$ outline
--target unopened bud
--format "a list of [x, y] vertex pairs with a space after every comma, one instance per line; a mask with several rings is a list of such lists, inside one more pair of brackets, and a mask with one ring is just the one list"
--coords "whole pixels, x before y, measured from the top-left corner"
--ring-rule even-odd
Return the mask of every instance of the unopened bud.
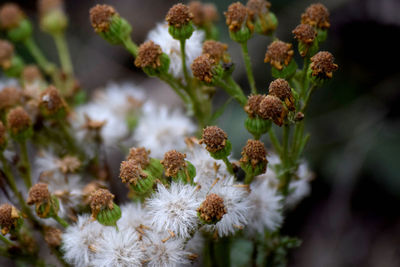
[[192, 34], [194, 30], [192, 23], [193, 14], [190, 11], [188, 6], [179, 3], [170, 8], [166, 16], [166, 20], [169, 26], [169, 32], [174, 39], [181, 40], [189, 39]]

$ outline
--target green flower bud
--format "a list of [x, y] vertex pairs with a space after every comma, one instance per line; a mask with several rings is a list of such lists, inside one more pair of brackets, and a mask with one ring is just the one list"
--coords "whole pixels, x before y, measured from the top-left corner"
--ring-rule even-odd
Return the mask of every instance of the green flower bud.
[[262, 135], [268, 132], [271, 127], [271, 122], [272, 121], [263, 119], [257, 116], [258, 117], [252, 118], [250, 117], [246, 118], [245, 122], [245, 126], [248, 131], [249, 132], [257, 139], [259, 139], [261, 136]]
[[333, 72], [337, 70], [338, 69], [338, 65], [334, 63], [334, 58], [332, 54], [328, 52], [324, 51], [320, 51], [312, 57], [311, 56], [311, 61], [308, 72], [308, 75], [311, 80], [318, 83], [322, 83], [324, 80], [332, 78], [333, 74]]
[[66, 28], [68, 24], [68, 19], [66, 15], [63, 11], [62, 9], [55, 9], [51, 11], [50, 11], [46, 14], [43, 15], [40, 20], [40, 26], [43, 31], [53, 34], [56, 34], [64, 31]]
[[222, 78], [224, 74], [224, 70], [220, 64], [216, 64], [215, 60], [211, 58], [209, 54], [203, 54], [195, 59], [192, 64], [191, 67], [192, 72], [194, 77], [201, 81], [202, 81], [208, 84], [213, 84]]
[[292, 48], [292, 44], [286, 43], [278, 40], [271, 43], [268, 47], [265, 57], [264, 62], [266, 63], [270, 62], [273, 67], [271, 71], [274, 78], [283, 78], [288, 79], [295, 74], [296, 70], [297, 70], [297, 66], [296, 62], [292, 59], [294, 52]]
[[299, 52], [302, 57], [308, 56], [309, 57], [315, 54], [318, 50], [318, 42], [315, 37], [317, 36], [317, 33], [313, 27], [307, 24], [299, 24], [292, 32], [297, 40], [298, 40], [298, 48]]
[[169, 26], [168, 30], [171, 35], [174, 39], [181, 40], [185, 40], [190, 38], [194, 30], [192, 23], [193, 15], [190, 11], [188, 6], [181, 4], [177, 4], [171, 7], [166, 16], [166, 21], [168, 22]]
[[11, 60], [11, 62], [10, 66], [6, 69], [4, 69], [4, 73], [9, 77], [16, 77], [14, 78], [20, 77], [25, 65], [23, 59], [16, 55], [14, 55]]
[[22, 42], [31, 37], [33, 29], [32, 24], [28, 19], [23, 19], [19, 24], [17, 27], [13, 28], [8, 30], [7, 35], [10, 40], [14, 42]]
[[110, 193], [107, 189], [99, 189], [91, 194], [90, 199], [90, 207], [92, 211], [92, 217], [96, 219], [100, 223], [107, 226], [116, 226], [117, 221], [121, 218], [121, 211], [118, 205], [113, 202], [114, 195]]
[[184, 160], [187, 154], [180, 153], [175, 150], [172, 150], [165, 153], [164, 158], [161, 162], [164, 168], [166, 176], [171, 178], [177, 181], [178, 180], [184, 183], [193, 183], [193, 180], [196, 174], [196, 170], [194, 166], [189, 162]]
[[209, 151], [211, 156], [216, 159], [226, 159], [230, 154], [232, 149], [232, 145], [230, 141], [229, 142], [227, 134], [223, 131], [223, 130], [216, 126], [209, 126], [205, 128], [204, 127], [203, 132], [202, 139], [200, 140], [200, 144], [204, 143], [206, 145], [206, 149]]
[[140, 163], [134, 160], [128, 160], [122, 162], [120, 168], [120, 177], [123, 183], [128, 183], [132, 188], [136, 192], [141, 195], [147, 194], [153, 190], [153, 186], [156, 181], [155, 177], [150, 171], [143, 169], [146, 167], [142, 167]]
[[169, 68], [170, 61], [169, 56], [163, 53], [160, 46], [156, 44], [152, 41], [148, 41], [142, 44], [141, 44], [138, 50], [138, 54], [135, 60], [135, 65], [142, 68], [145, 73], [150, 76], [158, 76], [167, 73]]

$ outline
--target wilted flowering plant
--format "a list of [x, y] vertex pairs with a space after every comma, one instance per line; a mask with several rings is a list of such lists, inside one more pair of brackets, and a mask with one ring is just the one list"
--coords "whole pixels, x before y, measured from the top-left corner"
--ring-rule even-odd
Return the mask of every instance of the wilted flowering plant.
[[[195, 1], [188, 4], [176, 4], [166, 13], [166, 22], [158, 24], [140, 46], [131, 40], [132, 26], [110, 5], [97, 5], [90, 9], [90, 20], [95, 32], [113, 45], [121, 45], [135, 57], [134, 64], [148, 75], [166, 82], [182, 100], [188, 114], [153, 103], [139, 87], [129, 84], [109, 84], [103, 91], [97, 91], [88, 102], [75, 77], [64, 35], [68, 22], [62, 1], [41, 0], [38, 5], [41, 29], [53, 37], [59, 54], [60, 67], [48, 61], [32, 37], [32, 24], [19, 7], [11, 2], [0, 8], [0, 25], [5, 39], [0, 41], [0, 62], [5, 78], [1, 81], [0, 102], [0, 150], [3, 203], [0, 207], [1, 256], [43, 267], [46, 261], [37, 254], [46, 248], [39, 245], [44, 240], [61, 265], [86, 266], [180, 266], [194, 264], [226, 266], [237, 257], [230, 249], [245, 244], [252, 246], [245, 265], [285, 265], [288, 248], [299, 246], [299, 240], [281, 235], [280, 230], [286, 211], [295, 207], [298, 202], [309, 193], [312, 174], [301, 156], [310, 136], [303, 131], [307, 108], [313, 91], [331, 78], [337, 67], [330, 52], [319, 51], [320, 44], [326, 40], [330, 12], [321, 4], [312, 4], [301, 16], [301, 23], [292, 31], [303, 61], [301, 70], [295, 60], [293, 45], [278, 39], [274, 34], [279, 22], [265, 0], [249, 0], [246, 5], [237, 2], [230, 5], [224, 14], [231, 39], [241, 46], [251, 94], [247, 96], [233, 78], [234, 66], [228, 51], [228, 45], [218, 41], [218, 31], [214, 23], [219, 17], [214, 5]], [[230, 141], [227, 132], [212, 124], [223, 112], [225, 105], [216, 109], [212, 107], [212, 97], [217, 89], [222, 89], [240, 104], [248, 116], [242, 125], [254, 136], [244, 146], [239, 160], [234, 159], [231, 149], [237, 145]], [[273, 79], [268, 89], [256, 88], [246, 42], [256, 34], [268, 35], [273, 40], [266, 50], [265, 62], [270, 63]], [[110, 148], [119, 148], [122, 154], [128, 152], [121, 164], [119, 177], [128, 189], [129, 202], [121, 203], [121, 192], [110, 192], [113, 183], [107, 157]], [[13, 44], [25, 47], [36, 61], [36, 65], [26, 65]], [[268, 152], [260, 138], [265, 134], [269, 135], [272, 147]], [[282, 128], [282, 135], [275, 134]]]

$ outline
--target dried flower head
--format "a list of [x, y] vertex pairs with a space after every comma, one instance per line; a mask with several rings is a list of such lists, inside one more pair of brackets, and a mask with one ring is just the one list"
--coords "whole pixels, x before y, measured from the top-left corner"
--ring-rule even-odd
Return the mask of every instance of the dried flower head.
[[327, 8], [322, 4], [320, 3], [316, 3], [318, 4], [313, 4], [309, 6], [301, 16], [301, 23], [304, 24], [308, 24], [314, 27], [316, 27], [322, 29], [326, 29], [330, 27], [329, 18], [329, 12]]
[[98, 181], [92, 181], [85, 186], [83, 187], [82, 192], [83, 199], [85, 204], [88, 205], [90, 202], [90, 196], [91, 196], [93, 192], [97, 191], [99, 189], [106, 189], [106, 186]]
[[139, 163], [134, 160], [128, 160], [126, 161], [122, 161], [120, 167], [120, 177], [123, 183], [126, 183], [136, 185], [139, 180], [147, 177], [147, 174], [143, 172], [143, 171]]
[[11, 109], [7, 115], [7, 124], [9, 129], [13, 134], [17, 134], [24, 130], [28, 129], [31, 125], [31, 120], [27, 112], [21, 107], [17, 107], [12, 109]]
[[115, 196], [106, 189], [99, 189], [97, 190], [91, 194], [90, 199], [90, 207], [92, 211], [92, 214], [93, 218], [96, 218], [98, 213], [103, 209], [106, 208], [112, 210], [114, 206], [113, 200]]
[[109, 29], [111, 20], [114, 15], [118, 14], [115, 9], [111, 6], [107, 5], [102, 5], [98, 4], [90, 9], [90, 18], [93, 29], [94, 28], [95, 32], [107, 32]]
[[138, 54], [135, 60], [135, 66], [138, 67], [142, 68], [146, 67], [150, 67], [155, 69], [161, 65], [160, 58], [162, 51], [161, 47], [150, 40], [140, 45], [139, 49], [138, 50]]
[[290, 111], [295, 109], [294, 103], [294, 99], [292, 93], [291, 88], [288, 82], [284, 79], [279, 78], [271, 82], [269, 88], [269, 95], [275, 96], [279, 98], [282, 102], [283, 100]]
[[47, 244], [52, 247], [58, 247], [61, 245], [62, 239], [62, 232], [60, 229], [52, 227], [46, 227], [44, 231], [44, 238]]
[[0, 207], [0, 221], [1, 233], [4, 235], [8, 233], [11, 229], [11, 228], [16, 226], [17, 225], [17, 221], [20, 217], [20, 213], [19, 212], [13, 205], [7, 204], [2, 204]]
[[61, 171], [61, 172], [66, 173], [72, 173], [76, 171], [80, 168], [81, 164], [81, 162], [77, 157], [68, 155], [56, 161], [58, 162], [56, 163]]
[[230, 31], [235, 32], [236, 32], [241, 29], [244, 24], [247, 23], [248, 15], [248, 10], [244, 5], [239, 2], [238, 2], [231, 4], [228, 8], [228, 9], [224, 14], [226, 18], [226, 23], [229, 28]]
[[7, 139], [6, 138], [6, 129], [3, 123], [3, 122], [0, 121], [0, 147], [1, 147], [5, 144]]
[[257, 94], [258, 95], [250, 95], [248, 98], [248, 100], [246, 105], [244, 108], [245, 112], [251, 117], [256, 117], [254, 116], [258, 115], [260, 103], [265, 97], [265, 95], [261, 95]]
[[204, 54], [208, 54], [212, 60], [213, 58], [213, 60], [218, 63], [219, 62], [223, 59], [226, 54], [227, 48], [228, 50], [228, 45], [224, 43], [212, 40], [208, 40], [203, 43], [203, 47], [202, 52]]
[[37, 80], [42, 80], [43, 78], [41, 73], [39, 69], [36, 65], [28, 65], [24, 67], [22, 74], [22, 78], [25, 82], [30, 83], [32, 83]]
[[204, 127], [202, 139], [201, 138], [200, 143], [204, 143], [206, 145], [206, 149], [210, 152], [215, 152], [219, 151], [225, 147], [228, 137], [226, 133], [220, 128], [216, 126], [209, 126], [205, 128]]
[[243, 149], [241, 153], [242, 157], [241, 156], [240, 162], [246, 163], [250, 163], [253, 167], [261, 163], [264, 164], [268, 162], [266, 158], [267, 153], [263, 143], [261, 141], [257, 140], [253, 140], [249, 139]]
[[215, 223], [221, 220], [223, 216], [227, 213], [227, 210], [224, 204], [224, 202], [223, 198], [222, 198], [216, 194], [212, 193], [212, 194], [207, 195], [205, 200], [201, 203], [200, 207], [197, 210], [201, 219], [205, 222], [208, 223]]
[[271, 7], [271, 3], [265, 0], [249, 0], [246, 5], [247, 8], [249, 13], [253, 20], [256, 16], [260, 14], [264, 14], [268, 12], [269, 8]]
[[53, 114], [62, 109], [66, 107], [66, 104], [64, 100], [61, 96], [59, 92], [56, 87], [52, 86], [49, 86], [48, 88], [41, 93], [40, 100], [40, 106], [46, 110], [49, 114]]
[[299, 24], [292, 32], [294, 35], [295, 39], [296, 39], [300, 42], [304, 43], [305, 44], [309, 44], [313, 43], [314, 40], [317, 35], [317, 33], [313, 27], [308, 24]]
[[201, 81], [203, 81], [207, 83], [212, 83], [213, 73], [212, 71], [215, 64], [215, 61], [207, 54], [203, 54], [195, 59], [192, 64], [191, 67], [192, 72], [194, 77], [195, 77]]
[[180, 3], [171, 7], [168, 12], [166, 16], [166, 20], [170, 26], [175, 26], [173, 27], [179, 28], [183, 26], [188, 24], [192, 19], [193, 15], [190, 11], [188, 6]]
[[185, 163], [186, 154], [178, 152], [179, 151], [173, 150], [169, 150], [171, 151], [166, 152], [164, 156], [163, 160], [161, 160], [161, 163], [164, 167], [165, 171], [165, 175], [171, 177], [177, 175], [177, 173], [181, 170], [186, 167], [186, 161]]
[[193, 23], [198, 26], [203, 26], [205, 23], [205, 18], [203, 5], [201, 2], [197, 1], [193, 1], [188, 4], [189, 10], [192, 13], [193, 17]]
[[0, 40], [0, 64], [2, 68], [7, 69], [11, 66], [11, 63], [14, 52], [14, 46], [9, 42], [5, 40]]
[[21, 103], [21, 97], [22, 96], [21, 91], [14, 87], [7, 87], [3, 88], [4, 89], [0, 91], [0, 110], [3, 110], [11, 108]]
[[132, 160], [136, 162], [138, 164], [140, 164], [140, 167], [145, 168], [147, 167], [150, 162], [149, 157], [150, 151], [145, 149], [144, 147], [137, 147], [139, 148], [132, 147], [129, 152], [129, 154], [127, 157], [127, 161]]
[[49, 201], [51, 197], [50, 193], [48, 189], [48, 184], [42, 183], [37, 183], [31, 187], [28, 193], [28, 197], [27, 202], [28, 205], [37, 204], [41, 204]]
[[268, 95], [261, 101], [258, 115], [264, 119], [269, 119], [279, 126], [282, 126], [285, 118], [287, 114], [287, 111], [283, 105], [281, 100], [277, 97], [272, 95]]
[[219, 17], [217, 9], [215, 5], [211, 3], [205, 3], [207, 4], [203, 4], [203, 6], [204, 18], [206, 22], [214, 22], [218, 21]]
[[39, 0], [37, 5], [38, 7], [39, 12], [41, 16], [48, 13], [49, 12], [55, 10], [60, 9], [63, 7], [64, 1], [62, 0]]
[[264, 61], [265, 63], [270, 62], [270, 64], [274, 67], [279, 70], [283, 70], [283, 65], [287, 66], [290, 62], [293, 56], [294, 52], [292, 48], [292, 44], [286, 43], [278, 40], [273, 42], [268, 46]]
[[17, 5], [13, 3], [6, 3], [1, 7], [0, 12], [0, 27], [7, 30], [12, 29], [18, 26], [23, 18], [24, 18], [24, 14], [18, 5]]
[[334, 58], [332, 54], [328, 52], [324, 51], [320, 51], [312, 57], [311, 56], [311, 60], [310, 67], [312, 71], [312, 75], [321, 78], [332, 78], [332, 73], [338, 69], [338, 65], [334, 63]]

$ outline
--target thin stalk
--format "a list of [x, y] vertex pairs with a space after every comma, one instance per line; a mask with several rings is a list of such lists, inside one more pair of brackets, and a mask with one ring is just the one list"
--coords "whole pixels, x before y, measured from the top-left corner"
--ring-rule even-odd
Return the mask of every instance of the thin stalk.
[[248, 53], [248, 49], [247, 42], [242, 42], [244, 43], [241, 43], [242, 52], [246, 70], [247, 75], [248, 79], [252, 94], [257, 94], [257, 90], [255, 84], [255, 82], [252, 70], [251, 61], [250, 57]]
[[136, 58], [137, 56], [138, 46], [133, 42], [131, 38], [127, 38], [122, 41], [125, 48]]
[[316, 86], [317, 85], [313, 84], [308, 91], [307, 95], [305, 99], [304, 104], [301, 110], [302, 113], [304, 113], [308, 105], [310, 99], [313, 92], [316, 87]]
[[235, 82], [231, 76], [228, 76], [226, 82], [220, 79], [215, 79], [215, 85], [216, 85], [224, 89], [227, 93], [238, 101], [241, 106], [243, 106], [246, 104], [247, 100], [247, 99], [239, 85]]
[[222, 159], [224, 162], [226, 166], [228, 171], [229, 171], [229, 173], [233, 175], [234, 173], [233, 168], [231, 163], [228, 159], [227, 157], [226, 157]]
[[282, 136], [283, 149], [281, 159], [284, 171], [282, 175], [281, 180], [282, 187], [281, 188], [283, 196], [287, 196], [289, 192], [289, 185], [291, 178], [291, 174], [289, 170], [289, 165], [290, 163], [288, 146], [290, 129], [288, 125], [284, 125], [283, 128], [283, 138]]
[[2, 240], [5, 244], [9, 246], [13, 245], [13, 243], [8, 239], [1, 234], [0, 235], [0, 240]]
[[52, 35], [55, 42], [57, 48], [62, 69], [66, 74], [70, 76], [73, 75], [73, 67], [67, 43], [65, 36], [63, 32], [60, 33]]
[[182, 62], [182, 68], [184, 75], [185, 80], [188, 87], [189, 86], [190, 88], [190, 80], [186, 64], [186, 54], [185, 49], [186, 39], [183, 39], [181, 40], [180, 41], [181, 58]]
[[24, 42], [25, 47], [27, 48], [36, 61], [38, 65], [42, 68], [47, 75], [53, 76], [55, 72], [55, 66], [47, 60], [32, 38], [27, 38]]
[[21, 157], [23, 169], [23, 176], [22, 174], [27, 189], [30, 189], [32, 186], [31, 172], [31, 168], [29, 160], [28, 152], [27, 148], [27, 144], [26, 140], [22, 140], [24, 141], [19, 142], [21, 153]]
[[268, 132], [269, 134], [269, 138], [270, 136], [271, 143], [273, 146], [275, 150], [278, 154], [278, 155], [282, 155], [282, 149], [277, 137], [276, 136], [274, 129], [271, 127]]
[[61, 225], [65, 228], [67, 228], [69, 226], [68, 222], [67, 222], [63, 219], [58, 216], [59, 215], [54, 215], [52, 218], [55, 220]]

